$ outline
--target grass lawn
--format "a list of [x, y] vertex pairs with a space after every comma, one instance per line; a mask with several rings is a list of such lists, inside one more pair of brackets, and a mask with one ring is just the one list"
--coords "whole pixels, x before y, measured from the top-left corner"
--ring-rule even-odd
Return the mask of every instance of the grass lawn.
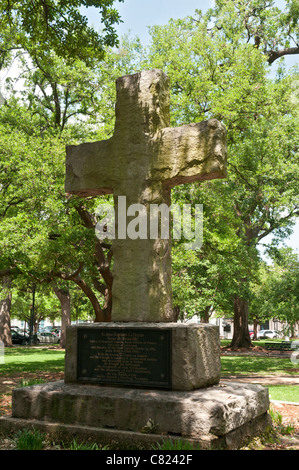
[[[221, 356], [221, 374], [223, 378], [229, 375], [249, 375], [264, 376], [268, 375], [279, 376], [298, 376], [298, 364], [293, 363], [288, 357], [274, 357], [252, 356]], [[299, 403], [299, 387], [296, 385], [267, 385], [271, 400]]]
[[[26, 373], [51, 372], [59, 372], [64, 371], [65, 351], [60, 349], [48, 348], [16, 347], [18, 348], [5, 348], [4, 359], [4, 363], [0, 365], [0, 382], [1, 380], [1, 375], [19, 374], [21, 378], [26, 378]], [[287, 376], [298, 375], [298, 364], [293, 364], [289, 358], [253, 356], [221, 356], [221, 373], [222, 377], [230, 375], [282, 375]], [[285, 401], [299, 402], [299, 386], [269, 386], [271, 399]]]
[[37, 348], [25, 347], [20, 347], [16, 348], [5, 348], [4, 355], [4, 364], [0, 363], [0, 375], [15, 374], [19, 372], [21, 377], [28, 372], [36, 372], [40, 371], [45, 372], [59, 372], [64, 370], [64, 365], [65, 351], [58, 349]]
[[296, 384], [295, 386], [289, 385], [275, 385], [273, 386], [266, 386], [269, 390], [270, 399], [273, 400], [290, 402], [299, 403], [299, 388]]
[[[9, 374], [20, 372], [20, 376], [27, 372], [34, 372], [38, 371], [51, 372], [58, 372], [64, 370], [64, 365], [65, 351], [61, 349], [47, 348], [18, 347], [16, 348], [5, 348], [4, 357], [4, 364], [0, 364], [0, 375]], [[238, 374], [249, 375], [253, 374], [260, 375], [298, 375], [298, 364], [293, 364], [289, 358], [253, 356], [221, 356], [221, 372], [222, 376], [231, 375], [240, 375]]]
[[290, 358], [284, 357], [285, 358], [276, 357], [242, 356], [221, 356], [221, 372], [222, 376], [229, 375], [249, 375], [253, 374], [260, 375], [298, 375], [298, 365], [291, 362]]

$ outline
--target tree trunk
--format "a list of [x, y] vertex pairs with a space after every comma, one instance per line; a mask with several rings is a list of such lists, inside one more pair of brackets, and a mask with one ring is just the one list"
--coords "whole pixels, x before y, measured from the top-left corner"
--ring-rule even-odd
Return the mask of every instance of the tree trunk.
[[110, 310], [108, 309], [104, 311], [101, 307], [99, 302], [95, 294], [91, 288], [80, 276], [77, 275], [72, 277], [72, 279], [83, 291], [89, 299], [94, 309], [95, 315], [95, 322], [110, 322], [111, 320], [111, 308]]
[[180, 306], [177, 305], [173, 307], [173, 321], [176, 322], [178, 321], [180, 313]]
[[[93, 285], [100, 294], [104, 296], [105, 301], [103, 309], [101, 308], [98, 300], [92, 289], [78, 276], [74, 276], [70, 277], [83, 291], [87, 296], [91, 302], [95, 312], [95, 322], [111, 322], [112, 306], [112, 292], [113, 276], [110, 267], [112, 259], [112, 246], [108, 244], [103, 243], [98, 240], [95, 244], [95, 258], [98, 271], [104, 283], [94, 277], [93, 281]], [[85, 227], [92, 230], [95, 230], [96, 222], [93, 215], [82, 205], [78, 203], [75, 207]], [[104, 253], [104, 248], [109, 250], [107, 254]]]
[[61, 329], [60, 346], [65, 349], [66, 341], [66, 327], [71, 325], [71, 315], [70, 298], [70, 294], [68, 289], [66, 288], [59, 288], [55, 286], [54, 285], [53, 289], [56, 295], [60, 302], [61, 308], [62, 319], [61, 324]]
[[11, 279], [8, 277], [4, 277], [2, 283], [4, 291], [4, 298], [0, 302], [0, 341], [7, 347], [13, 347], [12, 341], [11, 334], [10, 314], [11, 304], [12, 295], [10, 290], [11, 284]]
[[231, 348], [236, 348], [241, 347], [248, 348], [252, 346], [248, 328], [248, 301], [243, 299], [238, 296], [236, 296], [234, 300], [234, 329], [233, 338], [231, 344]]
[[201, 318], [201, 323], [209, 323], [210, 316], [211, 306], [206, 306], [203, 315], [202, 313], [200, 320]]
[[257, 338], [257, 332], [258, 322], [255, 318], [253, 321], [254, 331], [253, 339], [256, 340]]

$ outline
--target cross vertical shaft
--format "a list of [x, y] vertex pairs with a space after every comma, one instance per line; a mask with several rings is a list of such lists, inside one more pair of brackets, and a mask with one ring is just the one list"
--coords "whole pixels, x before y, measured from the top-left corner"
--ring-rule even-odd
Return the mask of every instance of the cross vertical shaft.
[[[117, 80], [116, 120], [114, 134], [110, 140], [67, 147], [67, 165], [66, 192], [83, 196], [109, 193], [114, 195], [117, 221], [118, 217], [118, 196], [125, 196], [127, 208], [134, 204], [144, 205], [148, 216], [151, 204], [170, 204], [170, 191], [173, 186], [199, 180], [222, 178], [226, 177], [226, 133], [224, 127], [214, 119], [198, 124], [193, 124], [176, 128], [169, 128], [169, 78], [161, 71], [156, 69], [122, 77]], [[173, 320], [171, 288], [171, 239], [144, 239], [118, 239], [116, 229], [116, 237], [113, 243], [114, 266], [112, 300], [112, 321], [168, 322]]]

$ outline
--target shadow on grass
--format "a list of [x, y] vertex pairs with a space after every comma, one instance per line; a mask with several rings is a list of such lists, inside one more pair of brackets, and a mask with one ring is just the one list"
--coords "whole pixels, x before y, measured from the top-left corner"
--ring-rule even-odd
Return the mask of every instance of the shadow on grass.
[[223, 376], [228, 375], [236, 375], [240, 374], [247, 375], [253, 374], [266, 375], [289, 375], [298, 374], [298, 365], [292, 363], [291, 358], [261, 357], [252, 356], [252, 357], [235, 356], [233, 357], [221, 357], [221, 371]]

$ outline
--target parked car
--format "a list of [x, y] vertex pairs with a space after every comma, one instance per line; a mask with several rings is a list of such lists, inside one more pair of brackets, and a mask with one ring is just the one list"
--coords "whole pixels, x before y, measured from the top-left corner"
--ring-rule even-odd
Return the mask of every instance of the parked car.
[[57, 343], [59, 342], [59, 338], [54, 333], [50, 332], [42, 331], [38, 331], [36, 337], [37, 335], [37, 342], [40, 343]]
[[60, 342], [61, 332], [61, 327], [56, 327], [52, 329], [51, 332], [52, 333], [56, 336], [57, 340], [57, 342]]
[[51, 332], [53, 332], [59, 334], [60, 334], [61, 330], [61, 327], [57, 326], [59, 327], [53, 327], [51, 328]]
[[271, 339], [275, 338], [279, 338], [279, 333], [275, 330], [261, 330], [257, 333], [257, 337], [258, 339], [263, 338], [271, 338]]
[[29, 336], [25, 334], [23, 334], [15, 330], [11, 330], [12, 343], [15, 344], [25, 345], [29, 344]]
[[11, 328], [11, 330], [17, 331], [17, 332], [21, 329], [19, 328], [21, 327], [17, 326], [12, 325]]
[[50, 326], [46, 327], [40, 328], [39, 327], [38, 332], [42, 333], [43, 332], [47, 333], [51, 332], [52, 327], [48, 327]]
[[250, 330], [249, 331], [250, 338], [253, 338], [254, 334], [254, 331]]

